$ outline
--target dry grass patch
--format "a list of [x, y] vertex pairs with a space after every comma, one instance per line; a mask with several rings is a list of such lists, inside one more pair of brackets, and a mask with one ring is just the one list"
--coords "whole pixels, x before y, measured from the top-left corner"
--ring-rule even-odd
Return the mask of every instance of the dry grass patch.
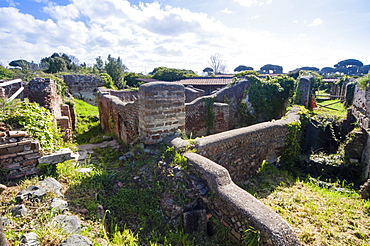
[[265, 198], [260, 199], [262, 202], [274, 210], [290, 223], [293, 228], [304, 245], [370, 245], [370, 216], [358, 194], [354, 192], [342, 192], [336, 191], [326, 188], [322, 188], [311, 182], [298, 181], [290, 187], [279, 187], [272, 193]]

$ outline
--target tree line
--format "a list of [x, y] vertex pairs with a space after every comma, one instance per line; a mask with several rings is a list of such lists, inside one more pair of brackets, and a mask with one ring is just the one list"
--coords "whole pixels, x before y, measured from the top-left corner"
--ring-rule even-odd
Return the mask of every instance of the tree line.
[[[163, 81], [173, 81], [200, 76], [191, 70], [162, 67], [164, 66], [154, 68], [148, 75], [130, 72], [128, 68], [120, 57], [113, 57], [110, 53], [105, 60], [100, 56], [95, 58], [95, 63], [91, 66], [87, 66], [86, 63], [80, 63], [76, 57], [63, 53], [53, 53], [51, 56], [42, 58], [40, 63], [30, 62], [24, 59], [12, 60], [9, 64], [13, 69], [7, 69], [0, 64], [0, 79], [4, 79], [21, 78], [27, 81], [31, 79], [36, 75], [41, 76], [49, 74], [71, 73], [86, 74], [96, 74], [101, 76], [106, 83], [107, 87], [115, 89], [123, 89], [129, 87], [137, 87], [144, 82], [139, 79], [151, 78]], [[334, 74], [347, 75], [358, 75], [370, 73], [370, 65], [364, 65], [361, 61], [354, 59], [346, 59], [335, 64], [334, 67], [324, 67], [321, 70], [315, 67], [305, 67], [297, 68], [289, 73], [300, 71], [312, 71], [327, 76]], [[283, 67], [278, 65], [266, 64], [256, 71], [252, 66], [241, 65], [237, 66], [233, 71], [241, 76], [248, 74], [283, 74]], [[217, 53], [211, 55], [208, 62], [209, 66], [203, 69], [203, 76], [212, 76], [226, 73], [227, 68], [226, 63], [221, 54]]]

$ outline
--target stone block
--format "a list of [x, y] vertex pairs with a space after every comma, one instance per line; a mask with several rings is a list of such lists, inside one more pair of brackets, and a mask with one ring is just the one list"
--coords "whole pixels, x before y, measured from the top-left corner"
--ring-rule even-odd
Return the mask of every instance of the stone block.
[[75, 159], [73, 152], [69, 149], [62, 149], [50, 155], [42, 156], [42, 157], [38, 159], [38, 163], [53, 164], [54, 164], [66, 161], [67, 160]]

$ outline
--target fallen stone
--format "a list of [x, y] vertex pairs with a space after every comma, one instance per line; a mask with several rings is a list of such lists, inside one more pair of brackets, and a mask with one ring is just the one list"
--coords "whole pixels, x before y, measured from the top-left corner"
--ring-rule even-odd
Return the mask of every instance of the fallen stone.
[[19, 246], [40, 246], [40, 244], [38, 240], [37, 234], [35, 232], [31, 232], [23, 235], [22, 236]]
[[91, 241], [87, 238], [81, 235], [75, 234], [74, 234], [62, 242], [60, 246], [89, 246], [93, 245]]
[[21, 217], [25, 216], [28, 212], [27, 208], [22, 204], [23, 205], [18, 205], [12, 208], [10, 211], [14, 217]]
[[57, 215], [54, 219], [55, 222], [60, 225], [63, 230], [68, 233], [79, 233], [81, 229], [80, 221], [77, 216]]
[[61, 193], [62, 189], [62, 185], [56, 180], [53, 178], [49, 177], [40, 182], [40, 186], [47, 190], [48, 191], [53, 193], [61, 197], [63, 197], [63, 194]]
[[32, 185], [21, 191], [16, 195], [15, 199], [17, 203], [21, 203], [26, 200], [40, 200], [45, 196], [46, 192], [46, 190], [37, 186], [33, 185]]
[[27, 137], [30, 135], [25, 131], [9, 131], [8, 134], [8, 136], [13, 138], [18, 137]]
[[54, 164], [63, 162], [69, 160], [75, 159], [75, 155], [74, 154], [70, 149], [66, 148], [62, 149], [61, 149], [54, 153], [49, 155], [43, 156], [42, 157], [38, 159], [38, 163], [50, 164]]
[[50, 210], [52, 210], [60, 212], [65, 212], [63, 211], [67, 210], [68, 206], [68, 202], [64, 200], [58, 198], [54, 198], [51, 203], [49, 209]]
[[362, 199], [370, 199], [370, 179], [368, 179], [364, 184], [360, 186], [360, 192], [359, 192]]
[[89, 150], [93, 150], [98, 148], [102, 148], [111, 147], [112, 149], [116, 149], [119, 148], [119, 145], [117, 141], [115, 140], [111, 140], [113, 141], [105, 141], [101, 143], [93, 144], [89, 144], [81, 145], [77, 146], [79, 150], [80, 151], [85, 150], [85, 151]]
[[1, 222], [3, 226], [7, 226], [12, 224], [8, 217], [0, 217], [0, 224]]

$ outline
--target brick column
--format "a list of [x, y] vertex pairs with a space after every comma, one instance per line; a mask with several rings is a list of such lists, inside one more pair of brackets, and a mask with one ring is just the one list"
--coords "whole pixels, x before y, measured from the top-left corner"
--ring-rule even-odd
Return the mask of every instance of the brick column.
[[183, 85], [170, 82], [154, 82], [142, 85], [139, 89], [139, 134], [140, 140], [147, 144], [152, 144], [160, 142], [166, 137], [175, 134], [178, 130], [185, 131], [185, 91]]

